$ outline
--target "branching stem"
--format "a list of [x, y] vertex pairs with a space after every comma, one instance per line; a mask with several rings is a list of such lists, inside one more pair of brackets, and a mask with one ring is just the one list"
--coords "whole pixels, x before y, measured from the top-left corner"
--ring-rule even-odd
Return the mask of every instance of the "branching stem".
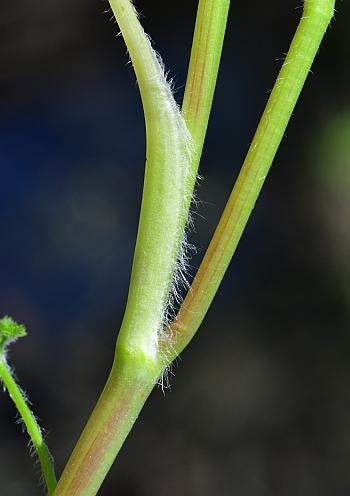
[[[105, 388], [71, 456], [55, 491], [55, 496], [94, 496], [101, 484], [141, 409], [167, 363], [159, 344], [164, 318], [164, 311], [190, 205], [204, 135], [194, 143], [195, 149], [193, 154], [193, 141], [164, 78], [163, 71], [138, 20], [130, 0], [109, 0], [128, 48], [137, 77], [144, 108], [147, 136], [147, 159], [142, 206], [127, 307], [118, 339], [114, 364]], [[201, 114], [201, 128], [206, 130], [220, 57], [229, 1], [200, 0], [199, 11], [196, 23], [196, 33], [200, 23], [207, 39], [206, 45], [203, 37], [195, 37], [192, 53], [189, 80], [194, 82], [190, 93], [186, 90], [188, 126], [195, 136], [197, 125], [192, 116], [194, 101], [206, 108]], [[210, 6], [210, 17], [207, 9], [202, 6]], [[193, 61], [194, 57], [199, 57], [196, 65]], [[207, 46], [213, 49], [207, 53]], [[210, 29], [211, 18], [214, 24]]]
[[109, 379], [90, 419], [68, 462], [55, 492], [55, 496], [95, 496], [132, 426], [165, 365], [164, 356], [171, 361], [188, 343], [198, 328], [211, 302], [236, 247], [259, 193], [327, 26], [333, 14], [334, 0], [306, 0], [303, 17], [238, 179], [222, 218], [192, 287], [169, 334], [163, 339], [164, 312], [180, 246], [208, 121], [217, 75], [229, 4], [229, 0], [200, 0], [196, 28], [183, 109], [183, 113], [194, 143], [194, 155], [189, 154], [189, 136], [182, 116], [176, 106], [168, 86], [165, 81], [162, 69], [138, 20], [130, 0], [109, 0], [127, 45], [136, 72], [144, 107], [147, 135], [147, 161], [140, 221], [127, 306], [116, 349], [115, 359]]

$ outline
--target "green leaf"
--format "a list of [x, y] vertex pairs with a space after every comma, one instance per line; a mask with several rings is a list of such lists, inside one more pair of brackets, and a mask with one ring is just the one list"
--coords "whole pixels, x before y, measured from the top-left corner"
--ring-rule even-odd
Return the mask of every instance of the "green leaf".
[[0, 321], [0, 351], [2, 351], [5, 346], [10, 342], [27, 335], [26, 329], [23, 324], [19, 324], [15, 321], [9, 316], [4, 316]]

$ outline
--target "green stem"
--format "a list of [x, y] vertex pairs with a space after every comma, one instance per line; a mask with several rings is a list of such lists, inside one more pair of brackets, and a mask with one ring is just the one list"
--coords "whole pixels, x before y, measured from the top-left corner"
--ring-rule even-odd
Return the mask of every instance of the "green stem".
[[147, 156], [141, 212], [127, 304], [123, 321], [118, 338], [117, 349], [120, 353], [131, 352], [140, 354], [140, 358], [153, 362], [158, 360], [158, 339], [163, 327], [164, 315], [177, 259], [183, 235], [184, 199], [187, 193], [186, 185], [190, 172], [189, 167], [191, 138], [164, 75], [162, 66], [157, 58], [129, 0], [111, 0], [110, 3], [126, 44], [136, 73], [145, 114]]
[[0, 362], [0, 377], [9, 393], [10, 396], [16, 406], [25, 425], [28, 433], [35, 448], [39, 458], [42, 473], [44, 477], [47, 488], [48, 494], [52, 495], [56, 486], [56, 479], [53, 466], [53, 462], [48, 449], [45, 443], [40, 429], [33, 414], [29, 408], [26, 402], [22, 392], [12, 376], [11, 372], [4, 359], [1, 355]]
[[138, 416], [147, 398], [151, 392], [160, 374], [160, 370], [150, 370], [141, 366], [137, 357], [126, 357], [120, 356], [115, 362], [108, 380], [96, 406], [62, 474], [55, 492], [55, 496], [92, 496], [96, 495], [113, 462]]
[[188, 72], [182, 109], [182, 113], [189, 131], [193, 140], [193, 148], [189, 163], [190, 172], [185, 185], [184, 207], [181, 225], [183, 230], [188, 222], [190, 205], [192, 200], [201, 157], [210, 115], [212, 106], [222, 52], [230, 4], [230, 0], [199, 0]]
[[[194, 153], [188, 154], [187, 148], [190, 137], [182, 117], [179, 113], [154, 53], [137, 19], [129, 0], [110, 0], [112, 8], [127, 45], [137, 76], [144, 107], [147, 135], [147, 159], [142, 207], [127, 306], [117, 343], [114, 365], [104, 390], [67, 464], [55, 492], [55, 496], [94, 496], [97, 492], [143, 405], [167, 363], [164, 355], [159, 352], [158, 339], [162, 330], [164, 311], [175, 263], [187, 218], [215, 86], [227, 16], [229, 1], [200, 0], [187, 86], [192, 85], [191, 91], [186, 89], [184, 106], [188, 126], [194, 136]], [[202, 122], [200, 131], [193, 116], [197, 105], [196, 113], [200, 112]]]
[[286, 58], [269, 99], [244, 163], [222, 216], [190, 290], [187, 295], [175, 321], [171, 326], [166, 347], [174, 350], [170, 358], [174, 359], [188, 344], [198, 329], [213, 299], [231, 260], [265, 180], [312, 64], [329, 23], [334, 13], [335, 0], [306, 0], [302, 17]]
[[[213, 100], [225, 34], [230, 3], [230, 0], [199, 0], [196, 22], [191, 54], [182, 110], [187, 126], [195, 143], [195, 152], [191, 161], [192, 177], [196, 176], [204, 142]], [[193, 191], [193, 185], [190, 185], [191, 191]]]
[[[105, 388], [57, 486], [54, 496], [94, 496], [101, 484], [164, 366], [171, 355], [170, 348], [175, 347], [174, 356], [183, 349], [193, 335], [213, 297], [241, 234], [270, 165], [312, 61], [327, 25], [319, 8], [309, 8], [314, 2], [309, 0], [305, 8], [306, 19], [301, 24], [277, 85], [274, 90], [235, 189], [201, 269], [173, 327], [176, 332], [166, 343], [160, 342], [165, 307], [189, 205], [211, 106], [220, 56], [229, 3], [225, 1], [201, 0], [199, 5], [196, 32], [184, 104], [184, 114], [194, 142], [194, 155], [188, 154], [188, 136], [186, 127], [177, 109], [153, 51], [139, 23], [129, 0], [111, 0], [111, 5], [127, 45], [136, 72], [144, 107], [147, 133], [147, 159], [143, 199], [127, 307], [117, 344], [114, 364]], [[211, 31], [210, 18], [216, 27]]]
[[164, 365], [164, 359], [159, 353], [159, 337], [163, 329], [165, 313], [174, 271], [182, 240], [184, 225], [183, 221], [187, 179], [190, 173], [189, 166], [192, 140], [165, 78], [161, 64], [139, 22], [130, 0], [110, 0], [111, 6], [127, 46], [136, 73], [145, 113], [147, 157], [140, 219], [127, 304], [123, 321], [117, 341], [115, 359], [110, 377], [90, 419], [74, 450], [58, 484], [55, 495], [95, 495], [144, 403], [160, 376]]

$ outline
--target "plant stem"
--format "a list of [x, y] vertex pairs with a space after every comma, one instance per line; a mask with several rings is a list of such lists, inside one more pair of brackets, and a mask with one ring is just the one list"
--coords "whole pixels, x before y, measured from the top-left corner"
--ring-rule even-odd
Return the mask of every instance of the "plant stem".
[[207, 129], [212, 106], [222, 52], [230, 4], [230, 0], [199, 0], [193, 40], [182, 109], [182, 113], [189, 131], [193, 140], [193, 148], [189, 163], [190, 171], [186, 183], [186, 193], [184, 199], [184, 207], [182, 221], [183, 229], [186, 225], [189, 217], [189, 212], [194, 190]]
[[[183, 172], [174, 170], [179, 152], [186, 155], [187, 130], [166, 85], [157, 60], [128, 0], [111, 0], [110, 2], [128, 48], [136, 73], [144, 106], [147, 135], [147, 163], [142, 208], [127, 307], [117, 344], [114, 364], [105, 388], [65, 468], [54, 496], [94, 496], [98, 490], [126, 437], [167, 362], [165, 358], [159, 351], [158, 338], [164, 305], [173, 273], [173, 264], [165, 272], [161, 258], [166, 255], [174, 264], [186, 221], [214, 91], [227, 15], [229, 1], [201, 0], [198, 13], [188, 81], [193, 86], [190, 92], [186, 89], [185, 104], [188, 123], [195, 136], [195, 153], [189, 157], [188, 169], [182, 178]], [[202, 122], [200, 131], [192, 115], [195, 104], [204, 109], [200, 111]], [[169, 226], [178, 215], [178, 226], [169, 231]], [[169, 247], [172, 243], [174, 247], [172, 254]], [[199, 37], [200, 25], [203, 34]], [[174, 191], [176, 198], [174, 207]]]
[[145, 367], [140, 366], [138, 359], [131, 360], [121, 356], [115, 362], [108, 380], [97, 404], [67, 464], [54, 494], [62, 496], [92, 496], [96, 495], [115, 458], [124, 442], [146, 400], [157, 381], [160, 371], [151, 371]]
[[42, 473], [47, 487], [48, 494], [52, 495], [57, 484], [52, 459], [48, 449], [45, 443], [40, 429], [33, 414], [29, 408], [22, 392], [16, 383], [2, 355], [0, 358], [0, 377], [9, 393], [10, 396], [16, 406], [23, 421], [39, 458]]
[[55, 495], [95, 495], [143, 405], [162, 372], [165, 360], [159, 353], [158, 339], [163, 327], [166, 306], [183, 235], [184, 199], [186, 195], [186, 182], [190, 173], [188, 165], [192, 140], [163, 73], [163, 68], [139, 22], [135, 11], [130, 0], [110, 0], [111, 6], [127, 46], [136, 74], [141, 94], [145, 117], [147, 144], [147, 157], [140, 219], [127, 304], [123, 321], [118, 337], [114, 363], [109, 379], [92, 415], [73, 452], [58, 484]]
[[[54, 496], [95, 496], [126, 437], [165, 365], [164, 354], [169, 358], [169, 348], [175, 347], [174, 356], [182, 350], [192, 337], [212, 299], [243, 230], [284, 131], [314, 56], [329, 21], [320, 23], [319, 7], [307, 10], [315, 0], [309, 0], [305, 10], [311, 19], [302, 21], [279, 79], [279, 83], [274, 90], [235, 189], [201, 269], [173, 327], [174, 336], [159, 350], [159, 339], [162, 329], [164, 311], [189, 205], [210, 111], [220, 56], [229, 2], [220, 0], [200, 0], [196, 31], [184, 104], [184, 113], [194, 141], [195, 156], [188, 156], [188, 139], [187, 130], [170, 94], [157, 60], [141, 27], [129, 0], [111, 0], [111, 5], [129, 50], [136, 73], [144, 106], [147, 134], [147, 161], [142, 206], [127, 307], [117, 344], [114, 364], [105, 388], [57, 486]], [[210, 19], [216, 28], [211, 31]]]
[[158, 337], [163, 325], [165, 309], [183, 234], [184, 198], [186, 194], [186, 182], [188, 178], [191, 138], [164, 75], [162, 67], [138, 19], [130, 0], [111, 0], [110, 3], [130, 54], [140, 90], [145, 115], [147, 156], [141, 212], [127, 304], [123, 321], [118, 338], [117, 350], [131, 350], [152, 361], [158, 361]]
[[[213, 100], [225, 34], [230, 3], [230, 0], [199, 0], [192, 48], [182, 110], [186, 123], [194, 142], [195, 152], [191, 161], [192, 173], [191, 177], [196, 177], [206, 133]], [[193, 192], [193, 183], [190, 187]]]
[[198, 329], [215, 295], [234, 253], [262, 187], [295, 106], [329, 23], [333, 16], [335, 0], [305, 0], [303, 15], [258, 127], [240, 173], [216, 230], [190, 289], [169, 332], [169, 343], [165, 343], [165, 347], [172, 349], [174, 353], [169, 357], [174, 359], [188, 344]]

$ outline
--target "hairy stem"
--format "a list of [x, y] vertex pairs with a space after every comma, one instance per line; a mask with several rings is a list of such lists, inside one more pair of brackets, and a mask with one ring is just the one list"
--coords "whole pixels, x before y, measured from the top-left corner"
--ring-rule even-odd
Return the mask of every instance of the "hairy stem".
[[16, 407], [24, 423], [33, 445], [38, 455], [43, 476], [47, 487], [47, 491], [49, 495], [52, 495], [57, 484], [52, 459], [48, 449], [44, 441], [39, 425], [38, 425], [34, 416], [28, 406], [21, 390], [15, 381], [7, 364], [1, 352], [0, 361], [0, 377]]
[[111, 0], [111, 6], [128, 48], [136, 74], [140, 90], [145, 115], [147, 156], [142, 204], [127, 305], [117, 344], [117, 350], [136, 351], [151, 361], [157, 360], [158, 338], [162, 328], [165, 309], [183, 234], [184, 198], [186, 191], [185, 185], [188, 178], [191, 142], [191, 138], [164, 75], [162, 66], [140, 24], [130, 0]]
[[[136, 72], [144, 107], [147, 136], [147, 159], [142, 206], [127, 307], [117, 343], [114, 365], [104, 390], [68, 462], [55, 492], [55, 496], [91, 496], [95, 495], [147, 398], [167, 363], [159, 348], [158, 339], [162, 330], [164, 310], [187, 217], [216, 81], [229, 2], [201, 0], [196, 23], [196, 34], [202, 24], [202, 36], [195, 35], [188, 81], [192, 86], [190, 92], [186, 89], [185, 105], [188, 125], [196, 138], [193, 143], [182, 117], [177, 108], [156, 57], [139, 23], [129, 0], [111, 0], [110, 2], [126, 43]], [[192, 116], [195, 101], [199, 107], [203, 106], [201, 131], [197, 133]], [[204, 5], [211, 6], [209, 17]], [[214, 24], [210, 27], [211, 18]]]
[[[130, 0], [111, 0], [111, 5], [127, 45], [136, 72], [144, 107], [147, 135], [147, 159], [143, 199], [127, 307], [116, 348], [115, 362], [105, 388], [85, 429], [66, 467], [55, 492], [55, 496], [95, 496], [126, 437], [165, 365], [163, 355], [172, 358], [185, 347], [198, 327], [217, 289], [244, 228], [272, 161], [327, 25], [333, 12], [326, 13], [320, 6], [334, 6], [334, 2], [307, 0], [304, 12], [305, 16], [299, 27], [290, 51], [273, 92], [236, 185], [201, 268], [173, 326], [168, 340], [159, 342], [164, 323], [164, 313], [189, 206], [212, 100], [221, 50], [229, 3], [225, 1], [201, 0], [198, 11], [197, 25], [184, 104], [184, 113], [194, 141], [194, 156], [189, 151], [189, 138], [186, 126], [176, 106], [158, 61], [140, 25]], [[206, 80], [207, 67], [212, 67], [211, 76]], [[211, 18], [215, 27], [211, 33]], [[168, 351], [175, 348], [173, 356]]]
[[95, 495], [142, 407], [144, 402], [156, 383], [163, 369], [163, 361], [159, 351], [158, 340], [163, 328], [164, 318], [170, 289], [183, 235], [185, 211], [186, 183], [190, 173], [189, 164], [192, 140], [164, 75], [163, 68], [139, 22], [132, 3], [128, 0], [111, 0], [110, 3], [127, 46], [137, 77], [145, 115], [147, 156], [142, 204], [127, 305], [117, 341], [115, 359], [109, 380], [81, 437], [70, 458], [57, 487], [55, 495]]
[[215, 295], [234, 253], [262, 187], [283, 136], [286, 128], [329, 23], [334, 13], [335, 0], [305, 0], [303, 15], [258, 127], [240, 173], [213, 237], [192, 285], [170, 330], [169, 335], [170, 346], [173, 351], [172, 359], [186, 347], [198, 329]]

